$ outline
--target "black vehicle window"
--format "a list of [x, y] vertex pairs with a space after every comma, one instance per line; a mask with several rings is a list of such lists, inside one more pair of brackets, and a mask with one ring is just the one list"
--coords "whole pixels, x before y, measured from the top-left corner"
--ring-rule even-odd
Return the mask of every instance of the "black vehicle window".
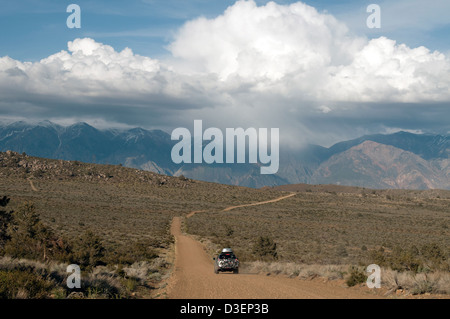
[[236, 259], [236, 256], [234, 254], [226, 253], [228, 254], [223, 254], [219, 255], [219, 259]]

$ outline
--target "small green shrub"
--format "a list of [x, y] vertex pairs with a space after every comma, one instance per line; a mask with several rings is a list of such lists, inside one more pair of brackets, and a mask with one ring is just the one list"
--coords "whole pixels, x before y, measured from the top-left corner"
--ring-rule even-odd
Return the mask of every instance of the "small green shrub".
[[254, 245], [253, 252], [256, 256], [262, 259], [277, 259], [278, 257], [277, 248], [277, 244], [269, 237], [260, 236]]
[[137, 262], [146, 261], [150, 261], [160, 256], [158, 254], [156, 251], [148, 241], [142, 240], [130, 245], [120, 247], [106, 252], [104, 260], [106, 264], [130, 265]]
[[[8, 228], [12, 220], [12, 211], [0, 210], [0, 255], [2, 254], [4, 246], [6, 243], [10, 238], [8, 234]], [[0, 199], [0, 207], [6, 207], [8, 204], [10, 200], [8, 197], [4, 196]]]
[[96, 266], [102, 264], [102, 259], [105, 253], [105, 249], [102, 243], [102, 239], [91, 231], [86, 231], [81, 237], [77, 243], [74, 254], [75, 262], [81, 267], [85, 269], [91, 269]]
[[426, 278], [422, 279], [417, 279], [411, 292], [414, 295], [418, 295], [428, 293], [435, 293], [436, 291], [436, 282], [431, 281]]
[[15, 270], [0, 270], [0, 299], [39, 299], [50, 298], [51, 290], [55, 287], [53, 283], [36, 274], [27, 271]]
[[24, 203], [12, 214], [12, 218], [7, 228], [7, 233], [8, 239], [4, 246], [5, 253], [14, 258], [24, 258], [47, 261], [49, 260], [70, 261], [71, 257], [71, 247], [66, 239], [56, 236], [51, 229], [42, 222], [38, 213], [37, 213], [34, 205], [30, 203]]
[[350, 270], [350, 272], [349, 276], [346, 281], [346, 284], [350, 287], [352, 287], [365, 282], [367, 281], [367, 277], [365, 273], [359, 269], [354, 267], [353, 266]]
[[126, 289], [130, 292], [134, 292], [138, 286], [138, 281], [134, 278], [129, 278], [125, 280], [125, 285]]

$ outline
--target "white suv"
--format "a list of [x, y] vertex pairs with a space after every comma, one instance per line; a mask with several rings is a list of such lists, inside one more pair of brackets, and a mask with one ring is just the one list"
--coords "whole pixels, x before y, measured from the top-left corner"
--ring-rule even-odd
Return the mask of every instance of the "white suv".
[[215, 259], [214, 267], [214, 271], [217, 275], [219, 272], [230, 271], [231, 271], [236, 274], [239, 272], [239, 261], [233, 252], [230, 248], [224, 248], [217, 258], [213, 258], [214, 261]]

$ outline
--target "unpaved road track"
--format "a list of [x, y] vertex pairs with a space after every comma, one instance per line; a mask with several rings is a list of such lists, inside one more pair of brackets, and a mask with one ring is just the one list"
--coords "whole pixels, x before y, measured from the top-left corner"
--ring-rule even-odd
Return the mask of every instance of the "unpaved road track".
[[35, 186], [33, 182], [29, 177], [28, 180], [33, 191], [38, 192], [38, 190]]
[[265, 204], [274, 203], [288, 198], [292, 197], [296, 195], [296, 193], [294, 193], [274, 199], [261, 202], [254, 203], [228, 207], [223, 210], [223, 212], [225, 212], [238, 208], [253, 206], [263, 205]]
[[[340, 298], [375, 298], [376, 296], [367, 292], [350, 289], [334, 284], [285, 278], [281, 276], [267, 276], [256, 274], [242, 273], [238, 274], [226, 273], [214, 274], [213, 269], [213, 261], [207, 254], [200, 243], [189, 236], [183, 234], [181, 230], [181, 217], [175, 217], [170, 230], [176, 239], [175, 252], [175, 269], [169, 282], [167, 293], [169, 298], [177, 299], [295, 299]], [[259, 204], [275, 202], [296, 195], [292, 194], [279, 199], [258, 203]], [[254, 206], [258, 204], [249, 204], [231, 207], [223, 211], [228, 211], [235, 208], [247, 206]]]
[[[231, 206], [226, 208], [222, 210], [222, 212], [226, 212], [230, 211], [234, 209], [245, 207], [262, 205], [270, 203], [274, 203], [288, 198], [292, 197], [296, 195], [296, 193], [294, 193], [274, 199], [266, 201], [248, 204], [246, 204], [235, 206]], [[186, 218], [189, 218], [198, 213], [207, 212], [207, 210], [202, 210], [198, 211], [193, 211], [186, 215]]]

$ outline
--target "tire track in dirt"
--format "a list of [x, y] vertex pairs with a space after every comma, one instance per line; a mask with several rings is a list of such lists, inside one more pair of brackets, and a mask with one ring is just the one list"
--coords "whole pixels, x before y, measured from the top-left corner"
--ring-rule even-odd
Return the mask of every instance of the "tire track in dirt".
[[35, 186], [33, 182], [29, 177], [28, 180], [30, 184], [32, 190], [36, 192], [40, 191], [35, 187]]
[[296, 193], [291, 193], [291, 194], [274, 199], [261, 202], [253, 203], [249, 204], [245, 204], [236, 206], [232, 206], [224, 209], [223, 212], [231, 211], [231, 210], [244, 207], [256, 206], [261, 205], [278, 202], [279, 201], [292, 197], [296, 195]]
[[[226, 212], [230, 211], [234, 209], [246, 207], [262, 205], [276, 202], [292, 197], [296, 195], [296, 193], [291, 193], [291, 194], [274, 199], [266, 201], [254, 203], [238, 205], [236, 206], [231, 206], [224, 209], [220, 212]], [[195, 214], [204, 212], [208, 212], [208, 210], [201, 210], [197, 211], [193, 211], [187, 214], [185, 218], [190, 218], [195, 215]]]

